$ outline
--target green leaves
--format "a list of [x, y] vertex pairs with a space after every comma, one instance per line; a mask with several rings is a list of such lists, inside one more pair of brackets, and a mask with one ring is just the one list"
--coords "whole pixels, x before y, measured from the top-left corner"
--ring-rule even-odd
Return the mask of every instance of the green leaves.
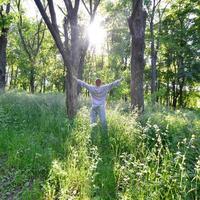
[[0, 28], [3, 29], [8, 29], [9, 28], [11, 23], [12, 23], [13, 17], [12, 15], [2, 15], [4, 16], [0, 17]]
[[0, 34], [3, 31], [7, 30], [9, 27], [12, 21], [12, 17], [13, 18], [11, 14], [10, 13], [10, 7], [9, 3], [8, 5], [9, 1], [1, 1], [0, 4]]
[[10, 0], [0, 0], [0, 6], [4, 4], [6, 4], [10, 2]]
[[144, 0], [144, 5], [148, 7], [149, 6], [151, 5], [151, 0]]

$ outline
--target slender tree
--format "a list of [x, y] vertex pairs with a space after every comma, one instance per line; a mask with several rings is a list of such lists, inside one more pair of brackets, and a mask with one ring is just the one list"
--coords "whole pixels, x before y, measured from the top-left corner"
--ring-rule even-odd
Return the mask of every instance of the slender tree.
[[7, 39], [7, 38], [9, 27], [10, 22], [9, 24], [10, 16], [9, 18], [10, 8], [10, 2], [6, 3], [4, 3], [0, 5], [0, 90], [4, 91], [5, 90], [6, 80], [6, 64], [7, 62], [6, 57]]
[[[177, 2], [173, 2], [169, 10], [166, 10], [167, 15], [165, 15], [162, 21], [162, 31], [160, 37], [162, 46], [164, 47], [160, 53], [162, 65], [159, 70], [164, 76], [160, 78], [162, 86], [163, 85], [161, 89], [166, 91], [166, 104], [171, 106], [175, 109], [178, 107], [185, 107], [187, 103], [189, 94], [198, 82], [198, 77], [196, 80], [196, 75], [199, 76], [199, 67], [197, 69], [196, 66], [199, 66], [199, 55], [198, 49], [199, 39], [199, 2], [195, 0], [191, 2], [187, 0], [182, 1], [180, 0], [175, 1]], [[167, 84], [164, 84], [166, 80]]]
[[35, 29], [31, 35], [31, 37], [26, 37], [24, 32], [23, 31], [23, 25], [24, 27], [23, 20], [21, 4], [21, 0], [16, 0], [17, 7], [19, 16], [19, 19], [17, 25], [20, 38], [24, 49], [29, 59], [30, 63], [29, 81], [30, 83], [30, 92], [33, 93], [35, 92], [35, 83], [36, 69], [35, 71], [36, 60], [45, 35], [45, 28], [43, 25], [42, 19], [38, 21]]
[[[159, 35], [161, 34], [162, 28], [162, 19], [167, 7], [169, 3], [170, 2], [164, 3], [161, 5], [165, 7], [161, 9], [160, 7], [162, 0], [149, 0], [146, 6], [147, 8], [148, 16], [147, 18], [149, 23], [150, 37], [150, 46], [151, 66], [151, 85], [152, 103], [154, 104], [156, 100], [156, 96], [155, 94], [158, 90], [157, 69], [157, 65], [158, 53], [160, 46], [160, 40]], [[157, 18], [158, 22], [155, 22]], [[158, 17], [157, 15], [158, 13]]]
[[150, 29], [150, 33], [151, 49], [151, 89], [152, 99], [152, 103], [155, 103], [155, 97], [154, 93], [158, 90], [156, 88], [157, 86], [157, 72], [156, 68], [157, 56], [158, 49], [155, 46], [155, 30], [154, 32], [155, 26], [154, 22], [156, 11], [156, 9], [159, 5], [161, 1], [162, 0], [152, 0], [147, 8], [148, 14], [148, 18], [147, 18], [149, 22]]
[[132, 43], [131, 64], [131, 102], [133, 109], [136, 108], [140, 111], [144, 111], [144, 95], [143, 84], [144, 68], [145, 64], [144, 59], [144, 53], [145, 43], [144, 41], [145, 37], [146, 17], [146, 12], [143, 8], [143, 1], [141, 0], [133, 0], [132, 7], [132, 13], [128, 20], [129, 27], [132, 38]]

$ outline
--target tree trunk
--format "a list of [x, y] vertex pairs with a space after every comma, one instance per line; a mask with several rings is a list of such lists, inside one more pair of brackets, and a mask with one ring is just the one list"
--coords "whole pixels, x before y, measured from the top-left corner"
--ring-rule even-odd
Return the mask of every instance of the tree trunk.
[[7, 39], [7, 35], [4, 31], [0, 37], [0, 90], [3, 91], [5, 90], [6, 80], [5, 81], [6, 73], [6, 55]]
[[[177, 59], [178, 71], [178, 76], [179, 92], [179, 106], [182, 107], [183, 107], [184, 101], [183, 90], [185, 82], [185, 71], [184, 60], [183, 53], [179, 52], [181, 53], [179, 54]], [[185, 43], [185, 39], [183, 33], [182, 35], [184, 28], [184, 19], [181, 18], [179, 19], [180, 23], [181, 28], [180, 26], [181, 33], [180, 36], [180, 47], [184, 47], [186, 45]]]
[[11, 89], [13, 84], [13, 80], [14, 72], [13, 65], [11, 63], [10, 76], [9, 85], [9, 89]]
[[151, 45], [151, 89], [152, 99], [152, 103], [154, 103], [156, 98], [155, 95], [156, 90], [157, 92], [157, 77], [156, 62], [156, 54], [154, 46], [154, 45], [155, 44]]
[[33, 95], [35, 91], [35, 72], [34, 67], [31, 67], [30, 74], [30, 80], [29, 78], [30, 82], [30, 91]]
[[46, 91], [46, 79], [44, 75], [42, 82], [43, 82], [43, 90], [42, 88], [44, 94]]
[[177, 91], [176, 86], [177, 88], [176, 83], [174, 79], [172, 82], [172, 90], [173, 94], [172, 105], [175, 111], [177, 104]]
[[67, 113], [69, 117], [70, 118], [74, 118], [71, 116], [75, 116], [76, 115], [77, 107], [78, 98], [77, 91], [77, 83], [73, 78], [71, 74], [72, 73], [67, 73], [66, 76], [66, 103]]
[[15, 71], [14, 79], [13, 84], [13, 88], [16, 88], [17, 86], [17, 82], [18, 84], [17, 79], [18, 81], [18, 76], [19, 70], [17, 65], [17, 69]]
[[156, 71], [156, 59], [157, 61], [156, 56], [157, 58], [155, 47], [154, 33], [154, 29], [153, 18], [150, 24], [151, 45], [151, 89], [152, 99], [152, 103], [156, 102], [155, 101], [155, 95], [154, 97], [156, 90], [156, 82], [157, 78]]
[[167, 81], [166, 90], [166, 106], [168, 107], [172, 104], [170, 98], [171, 100], [170, 91], [171, 91], [170, 84], [170, 76], [171, 78], [170, 71], [170, 66], [172, 63], [172, 53], [168, 53], [167, 56], [168, 59], [167, 60], [166, 64], [167, 68], [166, 75], [166, 83]]
[[[78, 78], [82, 80], [83, 76], [84, 67], [85, 59], [87, 51], [89, 45], [89, 41], [87, 41], [89, 40], [85, 41], [85, 44], [81, 52], [80, 59], [80, 61], [78, 71]], [[79, 84], [78, 87], [77, 91], [79, 95], [80, 91], [81, 93], [81, 88]]]
[[185, 75], [183, 62], [183, 58], [181, 58], [181, 62], [179, 68], [179, 76], [178, 80], [179, 88], [179, 106], [182, 107], [183, 107], [184, 101], [183, 91], [185, 80]]
[[166, 91], [166, 106], [169, 107], [170, 103], [170, 91], [169, 82], [169, 78], [167, 78], [167, 83], [166, 88], [167, 86]]
[[[160, 4], [161, 0], [155, 1], [157, 0], [153, 0], [152, 4], [153, 4], [152, 10], [150, 16], [150, 31], [151, 49], [151, 87], [152, 103], [153, 105], [156, 101], [157, 82], [157, 65], [156, 67], [157, 59], [157, 52], [159, 48], [159, 37], [157, 40], [155, 45], [155, 35], [154, 26], [155, 28], [154, 22], [155, 14], [157, 6]], [[161, 23], [160, 21], [159, 23], [158, 30], [158, 35], [161, 31]], [[160, 17], [161, 18], [161, 15]]]
[[184, 100], [183, 102], [184, 97], [183, 99], [183, 93], [184, 81], [182, 81], [179, 86], [180, 87], [179, 92], [179, 106], [181, 107], [185, 107], [183, 106], [184, 104]]
[[[6, 57], [7, 39], [8, 29], [4, 23], [5, 20], [2, 20], [2, 27], [0, 31], [1, 35], [0, 36], [0, 91], [4, 91], [5, 90], [6, 80], [6, 66], [7, 62]], [[7, 5], [6, 3], [5, 14], [4, 14], [3, 10], [4, 12], [3, 5], [0, 11], [0, 15], [2, 19], [3, 18], [8, 17], [5, 15], [8, 15], [10, 11], [10, 2], [8, 1]]]
[[131, 66], [131, 99], [132, 109], [136, 108], [140, 111], [144, 111], [144, 92], [143, 85], [144, 67], [145, 63], [144, 62], [144, 50], [145, 44], [144, 39], [145, 35], [146, 19], [146, 13], [143, 9], [143, 1], [141, 0], [136, 0], [138, 1], [133, 1], [133, 11], [131, 16], [128, 20], [130, 32], [131, 32], [132, 40], [132, 45]]
[[77, 17], [76, 15], [70, 20], [71, 34], [71, 55], [69, 60], [70, 62], [68, 67], [67, 63], [65, 64], [67, 72], [66, 75], [66, 102], [67, 114], [69, 118], [73, 118], [76, 114], [77, 110], [77, 104], [78, 100], [77, 89], [77, 81], [72, 77], [78, 75], [78, 71], [80, 62], [80, 48], [78, 32], [79, 32], [78, 27], [77, 21]]

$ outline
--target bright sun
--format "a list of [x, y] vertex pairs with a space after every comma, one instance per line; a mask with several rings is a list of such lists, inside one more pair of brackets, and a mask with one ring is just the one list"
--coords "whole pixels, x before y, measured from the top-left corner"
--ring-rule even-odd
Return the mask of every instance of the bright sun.
[[[96, 15], [94, 21], [89, 26], [86, 30], [89, 37], [89, 43], [91, 52], [92, 51], [94, 51], [94, 53], [100, 55], [104, 53], [105, 41], [106, 41], [107, 33], [103, 25], [104, 18], [100, 15]], [[31, 0], [26, 0], [26, 4], [24, 4], [27, 11], [26, 15], [27, 14], [30, 18], [34, 18], [39, 14], [38, 10], [35, 5]], [[62, 22], [63, 16], [63, 15], [58, 12], [57, 19], [58, 17], [58, 22]], [[114, 0], [108, 0], [111, 1], [116, 1]], [[29, 9], [31, 7], [34, 9]]]
[[102, 25], [103, 18], [99, 16], [96, 16], [93, 22], [89, 26], [87, 32], [88, 30], [88, 32], [90, 47], [95, 49], [95, 53], [98, 54], [99, 54], [103, 53], [103, 49], [106, 37], [106, 31]]

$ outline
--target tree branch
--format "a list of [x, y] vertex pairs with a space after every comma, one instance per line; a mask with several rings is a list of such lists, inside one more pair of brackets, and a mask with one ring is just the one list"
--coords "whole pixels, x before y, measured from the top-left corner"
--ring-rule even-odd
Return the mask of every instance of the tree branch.
[[79, 8], [80, 0], [75, 0], [74, 11], [76, 13], [77, 13]]
[[24, 49], [28, 56], [30, 61], [32, 61], [32, 56], [28, 49], [27, 44], [23, 35], [22, 30], [19, 24], [19, 22], [17, 25], [19, 34], [20, 36], [21, 42], [22, 40], [22, 44], [24, 48]]
[[[21, 10], [20, 5], [21, 7], [21, 0], [17, 0], [16, 2], [17, 6], [17, 9], [19, 13], [19, 20], [17, 24], [17, 26], [20, 38], [22, 42], [23, 47], [25, 51], [28, 56], [30, 61], [32, 61], [32, 56], [29, 50], [30, 49], [30, 43], [26, 42], [26, 41], [22, 32], [22, 26], [23, 22], [22, 21]], [[29, 45], [29, 49], [28, 48]]]
[[[42, 22], [42, 18], [37, 25], [37, 29], [36, 33], [35, 33], [31, 44], [30, 47], [32, 47], [32, 50], [35, 46], [35, 42], [37, 37], [37, 43], [38, 45], [38, 40], [40, 40], [39, 37], [40, 33], [40, 29]], [[35, 52], [34, 56], [36, 54], [37, 55]]]
[[[59, 50], [64, 60], [65, 56], [66, 58], [65, 54], [66, 52], [64, 51], [64, 47], [61, 40], [59, 33], [60, 32], [55, 31], [56, 28], [58, 31], [58, 27], [55, 27], [56, 25], [53, 26], [50, 21], [40, 0], [34, 0], [36, 5], [38, 8], [46, 24], [52, 35]], [[64, 62], [67, 63], [68, 63], [67, 59], [65, 59]]]
[[90, 12], [91, 16], [93, 13], [92, 4], [92, 0], [90, 0]]
[[155, 5], [155, 9], [158, 5], [159, 3], [160, 5], [161, 0], [159, 0]]
[[57, 26], [56, 13], [55, 14], [54, 4], [52, 0], [46, 0], [48, 1], [49, 9], [51, 17], [51, 21], [53, 25], [53, 26]]
[[10, 1], [9, 1], [6, 6], [6, 14], [9, 14], [10, 10]]
[[2, 4], [0, 7], [0, 14], [2, 17], [3, 8]]
[[65, 13], [65, 12], [58, 4], [58, 7], [63, 14], [63, 15], [67, 17], [67, 13]]
[[95, 0], [96, 4], [94, 4], [94, 8], [92, 12], [94, 16], [95, 14], [97, 9], [100, 3], [100, 0], [96, 0], [96, 2]]
[[44, 39], [45, 33], [45, 28], [42, 32], [42, 35], [40, 39], [39, 34], [38, 32], [37, 48], [35, 53], [37, 54], [35, 55], [37, 55], [41, 46]]
[[67, 9], [68, 13], [69, 16], [72, 17], [73, 13], [72, 14], [73, 8], [71, 0], [64, 0], [65, 5]]
[[83, 1], [85, 0], [81, 0], [85, 8], [89, 15], [91, 15], [90, 11], [87, 6], [85, 2]]

